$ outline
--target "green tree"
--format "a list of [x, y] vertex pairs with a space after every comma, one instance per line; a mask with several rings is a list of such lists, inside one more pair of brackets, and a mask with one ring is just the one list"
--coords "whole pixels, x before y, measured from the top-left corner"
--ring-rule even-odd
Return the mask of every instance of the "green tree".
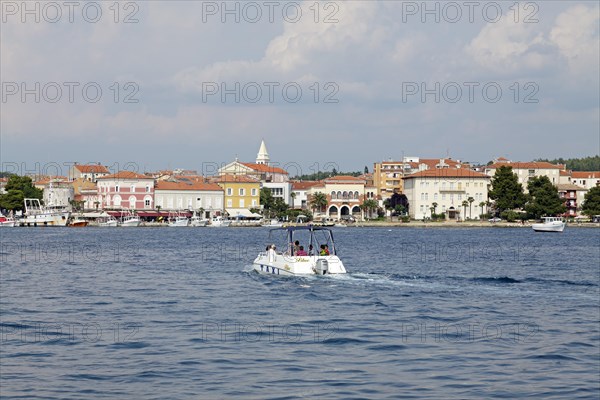
[[469, 218], [472, 219], [472, 203], [476, 200], [472, 197], [470, 197], [466, 200], [469, 202]]
[[466, 210], [469, 205], [469, 202], [467, 200], [463, 200], [462, 202], [462, 206], [464, 210], [464, 218], [462, 219], [466, 220]]
[[432, 206], [433, 210], [432, 213], [435, 214], [436, 212], [437, 206], [438, 208], [438, 204], [437, 202], [433, 202], [431, 206]]
[[319, 212], [323, 212], [323, 210], [328, 204], [327, 196], [323, 193], [321, 192], [317, 192], [311, 196], [313, 197], [311, 198], [309, 203], [313, 210], [318, 210]]
[[264, 187], [260, 189], [259, 198], [260, 203], [263, 207], [263, 213], [266, 217], [270, 217], [270, 212], [274, 205], [274, 198], [273, 198], [271, 190], [268, 188]]
[[543, 215], [551, 216], [563, 213], [565, 212], [566, 208], [563, 200], [559, 197], [558, 190], [551, 182], [547, 176], [540, 176], [532, 179], [528, 182], [529, 200], [525, 208], [528, 213], [534, 218], [538, 219]]
[[368, 174], [369, 173], [369, 169], [368, 166], [365, 166], [364, 169], [364, 174]]
[[406, 207], [400, 204], [397, 204], [394, 208], [395, 212], [399, 215], [403, 215], [406, 211]]
[[373, 210], [376, 210], [378, 206], [377, 201], [376, 201], [372, 199], [366, 199], [368, 200], [364, 200], [364, 201], [360, 207], [368, 214], [370, 219], [372, 216]]
[[481, 215], [483, 215], [484, 214], [483, 209], [485, 205], [486, 207], [486, 202], [483, 201], [479, 203], [479, 207], [481, 208]]
[[588, 217], [592, 217], [595, 215], [600, 215], [600, 186], [596, 186], [589, 190], [586, 194], [584, 198], [584, 202], [582, 206], [582, 210], [584, 214], [590, 216]]
[[497, 169], [495, 174], [491, 181], [492, 188], [489, 193], [489, 197], [495, 201], [495, 208], [499, 211], [510, 210], [523, 207], [525, 205], [527, 198], [523, 191], [523, 187], [518, 181], [517, 175], [512, 172], [512, 167], [508, 166], [502, 166]]
[[291, 199], [291, 207], [289, 208], [294, 209], [295, 207], [294, 208], [295, 199], [297, 197], [296, 192], [294, 192], [292, 191], [290, 195]]
[[43, 191], [33, 186], [32, 178], [23, 176], [11, 175], [6, 185], [5, 189], [7, 193], [0, 196], [0, 207], [9, 210], [23, 210], [24, 208], [23, 200], [26, 198], [33, 198], [42, 199]]

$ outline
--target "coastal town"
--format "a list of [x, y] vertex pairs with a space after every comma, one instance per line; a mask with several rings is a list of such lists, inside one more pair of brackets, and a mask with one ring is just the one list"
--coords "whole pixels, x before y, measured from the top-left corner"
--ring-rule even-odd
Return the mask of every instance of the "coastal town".
[[[40, 201], [34, 209], [69, 211], [69, 224], [76, 218], [85, 226], [111, 221], [110, 226], [134, 219], [137, 225], [216, 226], [238, 225], [242, 226], [277, 225], [286, 222], [309, 222], [344, 225], [367, 221], [394, 221], [405, 224], [411, 221], [476, 222], [516, 221], [520, 216], [506, 207], [498, 207], [494, 199], [492, 183], [497, 173], [508, 167], [525, 195], [530, 180], [544, 177], [555, 189], [560, 200], [560, 211], [552, 214], [574, 221], [595, 220], [595, 213], [585, 212], [583, 205], [590, 190], [600, 188], [600, 171], [571, 171], [565, 165], [539, 161], [520, 162], [500, 157], [485, 165], [475, 165], [450, 158], [435, 158], [405, 157], [401, 159], [374, 162], [371, 172], [365, 167], [364, 173], [349, 175], [332, 173], [319, 180], [297, 179], [271, 159], [264, 139], [253, 162], [235, 160], [223, 166], [213, 176], [203, 176], [196, 171], [181, 169], [151, 172], [125, 170], [113, 171], [101, 164], [72, 164], [66, 176], [30, 176], [32, 183], [41, 193]], [[2, 224], [29, 225], [23, 218], [28, 212], [27, 207], [17, 207], [23, 202], [16, 193], [12, 193], [13, 206], [8, 205], [6, 197], [11, 194], [10, 177], [0, 178], [0, 205], [3, 215]]]

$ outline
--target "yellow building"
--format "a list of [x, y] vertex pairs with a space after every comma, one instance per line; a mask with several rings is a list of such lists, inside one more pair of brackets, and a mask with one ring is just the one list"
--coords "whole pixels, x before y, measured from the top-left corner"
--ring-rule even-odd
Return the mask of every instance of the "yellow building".
[[213, 180], [224, 190], [224, 200], [225, 210], [231, 218], [242, 217], [255, 217], [248, 209], [260, 207], [260, 181], [252, 177], [243, 175], [221, 175]]

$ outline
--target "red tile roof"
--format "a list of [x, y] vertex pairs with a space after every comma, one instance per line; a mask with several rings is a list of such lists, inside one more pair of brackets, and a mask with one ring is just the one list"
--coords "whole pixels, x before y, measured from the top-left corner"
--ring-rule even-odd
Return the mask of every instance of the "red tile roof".
[[241, 162], [239, 163], [258, 172], [271, 173], [275, 173], [288, 175], [288, 172], [283, 169], [269, 165], [252, 163], [245, 163]]
[[320, 182], [316, 181], [293, 181], [292, 184], [292, 190], [306, 190], [314, 186], [316, 186], [320, 184]]
[[464, 168], [447, 168], [445, 169], [440, 169], [426, 170], [415, 173], [404, 177], [403, 179], [407, 179], [423, 177], [440, 178], [490, 178], [488, 175], [468, 169]]
[[515, 169], [562, 169], [562, 165], [556, 165], [546, 162], [505, 162], [501, 163], [497, 163], [486, 166], [486, 169], [496, 169], [503, 166], [509, 166]]
[[115, 174], [108, 175], [101, 177], [97, 178], [100, 180], [117, 179], [142, 179], [153, 180], [154, 178], [150, 176], [145, 175], [130, 171], [120, 171]]
[[74, 167], [82, 173], [103, 173], [108, 174], [111, 172], [104, 166], [95, 164], [87, 165], [81, 165], [75, 164]]
[[223, 190], [220, 186], [215, 183], [206, 183], [202, 181], [182, 182], [162, 181], [158, 181], [155, 187], [155, 191], [166, 190], [193, 191], [221, 191]]
[[600, 179], [600, 171], [572, 171], [571, 176], [576, 179]]

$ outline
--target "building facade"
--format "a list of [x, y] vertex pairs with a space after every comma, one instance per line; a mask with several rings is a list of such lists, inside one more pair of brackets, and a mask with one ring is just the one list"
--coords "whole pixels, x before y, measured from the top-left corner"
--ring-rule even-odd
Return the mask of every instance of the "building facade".
[[[431, 217], [432, 213], [444, 213], [448, 219], [456, 220], [469, 218], [479, 219], [480, 210], [479, 204], [488, 200], [488, 186], [491, 178], [485, 174], [462, 168], [426, 170], [404, 177], [404, 192], [410, 205], [409, 214], [411, 218], [419, 220]], [[463, 201], [467, 201], [470, 205], [465, 209], [463, 205]]]
[[154, 194], [155, 200], [155, 208], [160, 207], [161, 211], [174, 211], [187, 210], [196, 212], [201, 211], [204, 218], [211, 218], [217, 215], [221, 215], [224, 209], [224, 191], [218, 184], [195, 180], [190, 182], [182, 181], [157, 181]]
[[150, 210], [154, 209], [154, 178], [149, 176], [129, 171], [120, 171], [115, 174], [103, 176], [97, 179], [98, 197], [102, 208], [114, 209], [121, 210], [125, 209], [136, 210]]
[[69, 171], [69, 180], [74, 181], [78, 179], [81, 179], [93, 182], [96, 182], [98, 178], [110, 175], [110, 172], [107, 167], [99, 164], [90, 164], [84, 165], [78, 164], [74, 164]]
[[309, 188], [307, 194], [307, 201], [310, 205], [311, 198], [317, 193], [322, 193], [326, 195], [327, 199], [327, 205], [323, 214], [316, 210], [315, 217], [325, 217], [338, 220], [351, 215], [357, 219], [363, 219], [364, 215], [361, 206], [365, 200], [369, 199], [376, 200], [377, 196], [375, 186], [369, 185], [365, 179], [360, 177], [344, 176], [335, 176], [321, 181], [317, 184]]
[[565, 167], [562, 165], [556, 165], [545, 162], [512, 162], [504, 159], [485, 167], [485, 172], [488, 176], [493, 177], [497, 169], [503, 166], [512, 167], [512, 171], [517, 175], [519, 183], [521, 183], [525, 192], [527, 192], [527, 185], [530, 180], [536, 177], [547, 176], [553, 185], [558, 185], [562, 179], [559, 172]]
[[221, 187], [224, 193], [224, 206], [226, 213], [233, 217], [239, 216], [246, 217], [250, 216], [249, 208], [260, 208], [260, 191], [261, 185], [259, 181], [253, 177], [242, 175], [221, 175], [212, 181]]

